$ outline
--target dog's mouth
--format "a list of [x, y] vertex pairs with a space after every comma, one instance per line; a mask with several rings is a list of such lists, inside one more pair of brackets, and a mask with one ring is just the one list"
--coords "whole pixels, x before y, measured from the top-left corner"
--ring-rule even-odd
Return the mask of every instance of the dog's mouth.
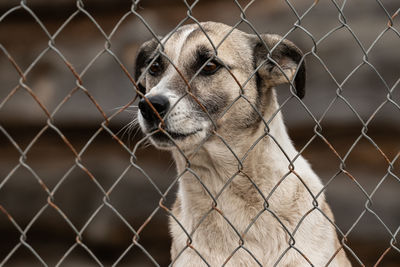
[[151, 129], [153, 130], [148, 131], [152, 140], [158, 143], [162, 143], [171, 144], [175, 141], [181, 141], [188, 138], [188, 137], [193, 136], [197, 134], [203, 130], [201, 129], [197, 129], [191, 132], [187, 133], [183, 133], [175, 132], [168, 130], [161, 130], [157, 128]]

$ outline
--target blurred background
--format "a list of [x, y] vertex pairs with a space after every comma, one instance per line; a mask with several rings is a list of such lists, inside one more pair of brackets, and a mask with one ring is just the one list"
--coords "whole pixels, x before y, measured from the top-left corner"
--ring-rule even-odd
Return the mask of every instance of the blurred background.
[[[175, 179], [175, 167], [169, 154], [144, 145], [137, 150], [136, 159], [132, 159], [130, 152], [143, 136], [138, 130], [124, 128], [137, 115], [134, 107], [119, 113], [121, 107], [133, 101], [136, 95], [134, 86], [115, 58], [132, 74], [135, 55], [140, 44], [153, 37], [139, 17], [131, 13], [132, 2], [127, 0], [84, 0], [82, 5], [70, 0], [40, 0], [24, 1], [2, 0], [0, 6], [0, 266], [42, 266], [39, 257], [51, 267], [61, 262], [63, 266], [97, 266], [96, 258], [105, 266], [117, 263], [122, 266], [153, 266], [149, 253], [160, 266], [168, 266], [170, 241], [167, 224], [167, 213], [159, 205], [161, 195]], [[362, 263], [372, 267], [384, 253], [378, 266], [400, 266], [400, 251], [392, 236], [398, 235], [400, 224], [400, 164], [398, 159], [400, 150], [400, 42], [398, 13], [400, 6], [398, 0], [359, 0], [281, 1], [254, 1], [246, 11], [246, 17], [259, 32], [285, 34], [307, 54], [308, 75], [305, 108], [294, 99], [289, 100], [282, 109], [291, 137], [326, 185], [326, 193], [339, 227], [347, 236], [347, 244]], [[165, 35], [187, 16], [188, 9], [183, 1], [142, 0], [137, 6], [137, 11], [157, 35]], [[214, 1], [200, 0], [191, 11], [198, 21], [217, 21], [232, 25], [240, 21], [239, 3], [244, 7], [249, 1]], [[341, 161], [329, 146], [315, 134], [315, 122], [312, 116], [321, 121], [321, 134], [345, 161], [345, 169], [355, 180], [340, 172]], [[289, 87], [282, 86], [277, 90], [282, 104], [290, 95]], [[77, 89], [77, 79], [65, 63], [63, 56], [81, 76], [82, 87]], [[166, 195], [165, 206], [170, 207], [175, 197], [176, 186]], [[140, 246], [132, 246], [133, 230], [140, 231]], [[56, 110], [51, 124], [47, 124], [47, 114], [38, 102], [50, 113]], [[61, 28], [53, 42], [49, 50], [49, 34], [53, 35]], [[372, 203], [366, 212], [366, 194], [371, 196]], [[297, 20], [306, 12], [297, 29], [291, 31]], [[77, 232], [81, 232], [82, 246], [78, 246], [76, 240]], [[239, 28], [249, 33], [253, 31], [243, 23]], [[113, 115], [106, 127], [101, 128], [105, 118]], [[82, 154], [79, 163], [71, 147]], [[105, 36], [111, 35], [108, 53]], [[361, 264], [348, 253], [356, 267]], [[23, 80], [17, 69], [27, 73]], [[117, 142], [111, 133], [115, 134], [123, 143]], [[64, 24], [75, 13], [71, 20]]]

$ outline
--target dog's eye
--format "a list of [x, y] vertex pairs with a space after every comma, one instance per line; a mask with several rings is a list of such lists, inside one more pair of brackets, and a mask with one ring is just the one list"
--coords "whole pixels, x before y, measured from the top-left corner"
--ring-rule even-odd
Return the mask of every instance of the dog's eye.
[[204, 66], [201, 72], [204, 75], [211, 75], [215, 73], [220, 67], [221, 65], [214, 61], [210, 61]]
[[156, 61], [150, 66], [149, 71], [149, 73], [154, 76], [158, 75], [161, 71], [162, 68], [160, 63]]

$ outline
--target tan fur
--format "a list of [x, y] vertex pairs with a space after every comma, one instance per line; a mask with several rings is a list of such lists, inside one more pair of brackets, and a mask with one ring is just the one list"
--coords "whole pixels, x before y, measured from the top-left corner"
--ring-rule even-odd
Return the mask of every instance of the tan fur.
[[[334, 219], [323, 193], [318, 195], [316, 208], [313, 204], [314, 200], [309, 191], [315, 196], [322, 190], [322, 184], [305, 159], [301, 155], [293, 162], [294, 172], [289, 171], [290, 162], [299, 154], [292, 144], [282, 120], [273, 86], [293, 79], [298, 66], [293, 61], [277, 55], [276, 60], [280, 64], [284, 74], [277, 67], [258, 70], [262, 79], [262, 96], [257, 91], [256, 77], [252, 78], [243, 89], [244, 96], [238, 99], [241, 89], [226, 69], [221, 69], [217, 74], [207, 77], [195, 77], [190, 85], [194, 95], [205, 105], [214, 101], [225, 104], [223, 111], [210, 115], [217, 125], [216, 134], [213, 134], [213, 125], [207, 116], [199, 115], [202, 111], [190, 96], [185, 96], [164, 119], [168, 130], [186, 133], [198, 129], [196, 133], [182, 139], [174, 140], [179, 149], [171, 143], [164, 143], [150, 138], [158, 148], [171, 150], [176, 163], [178, 174], [182, 175], [179, 181], [179, 189], [170, 220], [170, 229], [172, 237], [171, 258], [174, 266], [207, 266], [201, 257], [211, 266], [258, 266], [257, 261], [264, 266], [296, 266], [325, 266], [340, 246], [335, 229], [325, 217]], [[242, 85], [254, 71], [254, 61], [253, 48], [258, 39], [254, 36], [236, 30], [218, 47], [218, 57], [228, 66]], [[164, 42], [165, 52], [188, 79], [192, 79], [186, 71], [199, 44], [212, 48], [208, 40], [202, 32], [196, 31], [198, 25], [187, 25]], [[146, 88], [146, 96], [162, 94], [174, 99], [185, 94], [186, 85], [170, 64], [158, 78], [144, 73], [143, 84]], [[216, 47], [231, 28], [222, 24], [210, 22], [201, 23]], [[328, 266], [351, 266], [342, 248]], [[273, 35], [263, 35], [268, 46], [279, 44], [280, 37]], [[266, 122], [273, 117], [266, 129], [264, 122], [254, 117], [254, 106], [258, 108]], [[150, 133], [139, 113], [139, 121], [144, 132]], [[292, 43], [285, 41], [288, 48], [298, 50]], [[232, 101], [237, 101], [229, 109], [225, 109]], [[218, 96], [224, 97], [223, 102]]]

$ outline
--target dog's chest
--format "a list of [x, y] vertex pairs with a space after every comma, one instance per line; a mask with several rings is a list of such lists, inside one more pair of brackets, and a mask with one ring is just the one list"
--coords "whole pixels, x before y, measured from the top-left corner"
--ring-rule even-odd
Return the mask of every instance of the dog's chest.
[[[173, 218], [171, 221], [171, 230], [173, 238], [172, 254], [172, 258], [185, 248], [190, 242], [190, 247], [179, 257], [184, 262], [199, 262], [200, 267], [202, 261], [199, 254], [206, 259], [211, 266], [221, 266], [226, 259], [230, 258], [228, 266], [252, 266], [257, 264], [254, 258], [258, 259], [264, 265], [268, 263], [269, 259], [275, 258], [284, 248], [279, 244], [287, 244], [287, 236], [285, 232], [279, 224], [268, 211], [265, 211], [262, 204], [250, 205], [238, 195], [232, 193], [228, 188], [224, 197], [223, 193], [218, 199], [218, 205], [214, 207], [212, 199], [200, 204], [200, 200], [188, 209], [188, 207], [182, 207], [181, 199], [176, 201], [181, 204], [174, 207], [173, 213], [177, 215], [176, 219], [181, 223], [180, 227]], [[186, 232], [190, 234], [191, 238], [189, 240], [186, 233], [182, 230], [181, 225], [185, 228]], [[248, 249], [251, 253], [246, 252]]]

